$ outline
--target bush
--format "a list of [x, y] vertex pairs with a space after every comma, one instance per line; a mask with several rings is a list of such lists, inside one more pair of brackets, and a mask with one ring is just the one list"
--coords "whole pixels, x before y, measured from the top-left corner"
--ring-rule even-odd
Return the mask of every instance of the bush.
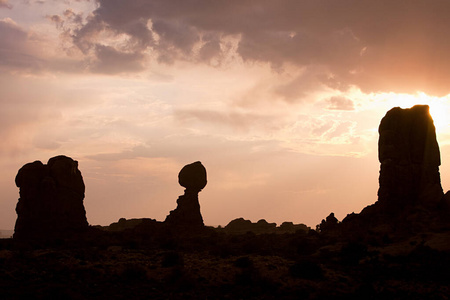
[[367, 256], [368, 254], [368, 250], [366, 245], [360, 243], [352, 242], [342, 247], [341, 251], [342, 261], [350, 265], [357, 265], [361, 259]]
[[253, 263], [251, 259], [247, 256], [246, 256], [236, 259], [236, 261], [234, 263], [235, 266], [239, 268], [249, 268], [253, 267]]
[[162, 262], [162, 267], [168, 268], [166, 267], [172, 267], [176, 266], [180, 267], [184, 265], [184, 261], [183, 256], [176, 252], [170, 251], [172, 252], [166, 252], [163, 257]]
[[147, 270], [142, 265], [133, 263], [134, 264], [127, 264], [121, 274], [122, 279], [130, 282], [146, 280], [148, 278], [147, 274]]
[[296, 278], [299, 278], [312, 280], [323, 279], [324, 275], [323, 269], [316, 263], [312, 261], [308, 260], [303, 260], [305, 261], [300, 261], [296, 263], [289, 268], [289, 271], [290, 275]]

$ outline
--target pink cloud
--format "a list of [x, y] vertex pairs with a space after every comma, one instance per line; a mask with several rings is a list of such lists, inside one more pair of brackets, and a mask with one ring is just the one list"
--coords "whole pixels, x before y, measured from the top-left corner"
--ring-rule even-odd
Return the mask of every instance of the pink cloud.
[[6, 8], [11, 9], [12, 7], [12, 5], [10, 4], [8, 0], [0, 0], [0, 8]]
[[41, 68], [42, 62], [41, 58], [38, 56], [38, 52], [33, 49], [31, 37], [25, 30], [18, 26], [15, 22], [8, 18], [0, 20], [0, 39], [2, 42], [0, 46], [0, 66], [8, 68], [39, 70]]
[[355, 109], [354, 106], [354, 104], [352, 100], [345, 97], [335, 96], [327, 100], [328, 107], [327, 108], [331, 110], [345, 110], [350, 111]]
[[97, 45], [95, 50], [96, 54], [97, 60], [94, 65], [91, 65], [91, 71], [98, 73], [114, 74], [128, 72], [135, 72], [144, 70], [143, 61], [143, 54], [134, 52], [129, 53], [125, 52], [121, 52], [112, 47], [107, 46]]

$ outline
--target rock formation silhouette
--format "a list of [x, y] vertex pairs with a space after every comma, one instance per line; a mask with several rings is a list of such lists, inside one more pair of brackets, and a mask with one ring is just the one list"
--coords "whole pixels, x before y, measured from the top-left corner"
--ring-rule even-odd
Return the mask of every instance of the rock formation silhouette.
[[324, 219], [322, 220], [320, 225], [316, 226], [319, 231], [325, 233], [323, 232], [331, 231], [337, 228], [339, 223], [338, 224], [338, 220], [335, 216], [333, 212], [331, 214]]
[[252, 222], [241, 217], [231, 221], [223, 228], [223, 232], [230, 234], [244, 234], [250, 232], [257, 234], [283, 233], [293, 233], [301, 231], [307, 232], [311, 229], [309, 227], [303, 224], [295, 224], [292, 222], [284, 222], [279, 226], [275, 223], [268, 223], [265, 219], [261, 219], [255, 223]]
[[200, 206], [198, 198], [198, 193], [207, 185], [207, 176], [205, 167], [201, 164], [200, 160], [191, 164], [189, 164], [183, 167], [178, 176], [179, 184], [186, 188], [184, 194], [177, 199], [177, 208], [171, 211], [169, 215], [166, 218], [165, 223], [172, 226], [182, 227], [188, 229], [204, 228], [203, 219], [200, 210]]
[[419, 204], [434, 206], [443, 198], [443, 192], [440, 181], [439, 167], [441, 162], [439, 148], [436, 138], [435, 127], [431, 118], [428, 105], [417, 105], [409, 109], [404, 109], [397, 107], [390, 110], [381, 121], [379, 128], [379, 142], [378, 146], [380, 166], [378, 201], [384, 205], [394, 208], [401, 208], [406, 205]]
[[78, 162], [69, 157], [61, 155], [49, 159], [46, 165], [39, 161], [26, 164], [19, 170], [15, 180], [16, 184], [20, 189], [20, 197], [16, 207], [17, 217], [15, 228], [14, 238], [23, 239], [42, 239], [56, 237], [64, 237], [64, 235], [85, 230], [88, 226], [83, 200], [85, 195], [85, 187], [81, 173], [78, 169]]
[[357, 236], [371, 232], [380, 235], [390, 235], [405, 236], [441, 226], [448, 221], [448, 214], [442, 218], [441, 208], [446, 200], [441, 186], [439, 170], [440, 162], [440, 152], [436, 138], [435, 127], [427, 105], [417, 105], [407, 109], [396, 107], [387, 112], [379, 126], [379, 140], [378, 145], [380, 166], [378, 202], [363, 209], [360, 214], [350, 213], [339, 225], [339, 230], [345, 234], [353, 233]]
[[[178, 206], [162, 223], [151, 218], [129, 219], [122, 218], [108, 226], [91, 226], [80, 234], [70, 235], [88, 227], [83, 206], [84, 183], [76, 161], [66, 156], [53, 157], [46, 165], [38, 161], [24, 165], [17, 174], [16, 182], [21, 191], [17, 209], [18, 216], [14, 239], [0, 239], [0, 281], [1, 299], [293, 299], [448, 299], [448, 275], [450, 268], [450, 191], [443, 197], [439, 177], [439, 154], [432, 121], [425, 106], [420, 106], [407, 110], [393, 108], [380, 123], [380, 188], [378, 201], [362, 210], [359, 214], [351, 213], [340, 223], [332, 212], [313, 231], [307, 225], [284, 222], [279, 226], [262, 219], [254, 223], [243, 218], [235, 219], [223, 228], [204, 227], [197, 194], [206, 186], [206, 170], [199, 161], [186, 166], [179, 172], [179, 183], [186, 188], [185, 194], [178, 198]], [[61, 244], [60, 237], [72, 236]], [[50, 236], [58, 238], [41, 242]]]

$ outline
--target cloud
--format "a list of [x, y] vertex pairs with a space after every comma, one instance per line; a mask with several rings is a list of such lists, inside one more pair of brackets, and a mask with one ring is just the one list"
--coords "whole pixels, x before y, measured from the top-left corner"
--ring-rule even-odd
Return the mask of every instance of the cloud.
[[286, 83], [280, 82], [272, 88], [272, 92], [277, 96], [282, 98], [285, 102], [292, 103], [300, 101], [304, 99], [310, 94], [325, 89], [324, 85], [321, 81], [321, 74], [323, 74], [323, 69], [312, 66], [311, 67], [305, 68], [297, 75], [290, 79]]
[[[52, 40], [44, 34], [23, 28], [10, 18], [5, 18], [0, 21], [0, 68], [9, 72], [17, 72], [25, 74], [42, 74], [48, 71], [61, 71], [71, 73], [85, 71], [84, 58], [72, 58], [64, 55]], [[54, 15], [47, 18], [58, 24], [62, 23], [58, 16]]]
[[[0, 139], [2, 142], [0, 146], [0, 154], [6, 157], [18, 155], [28, 152], [33, 148], [33, 137], [36, 132], [40, 130], [42, 125], [49, 121], [54, 122], [57, 118], [55, 115], [54, 110], [50, 105], [47, 93], [49, 91], [38, 90], [34, 84], [24, 84], [24, 82], [17, 81], [6, 73], [0, 75], [0, 89], [1, 93], [0, 102]], [[46, 135], [47, 140], [49, 135]]]
[[338, 96], [334, 96], [327, 100], [328, 107], [327, 108], [331, 110], [341, 110], [350, 111], [355, 109], [354, 104], [352, 100], [345, 97]]
[[199, 59], [207, 63], [210, 63], [212, 59], [216, 58], [220, 63], [221, 57], [221, 51], [222, 53], [220, 38], [217, 37], [213, 35], [209, 36], [210, 35], [206, 35], [202, 37], [203, 44], [199, 51]]
[[[215, 57], [222, 56], [231, 49], [220, 46], [224, 39], [232, 37], [238, 39], [238, 47], [232, 51], [246, 61], [269, 63], [274, 69], [281, 70], [288, 64], [303, 68], [314, 66], [322, 68], [322, 76], [310, 82], [313, 86], [320, 83], [344, 89], [354, 85], [366, 92], [391, 91], [396, 92], [414, 92], [418, 90], [441, 95], [450, 92], [447, 82], [450, 75], [450, 62], [446, 56], [450, 49], [450, 42], [447, 37], [447, 31], [450, 21], [446, 13], [450, 7], [450, 2], [438, 0], [426, 3], [416, 0], [406, 2], [345, 0], [297, 1], [290, 0], [258, 2], [248, 0], [231, 2], [191, 1], [146, 1], [142, 0], [122, 1], [98, 0], [98, 7], [84, 25], [74, 31], [74, 43], [85, 52], [89, 49], [96, 49], [102, 42], [100, 35], [106, 33], [110, 36], [126, 40], [120, 48], [109, 44], [118, 52], [124, 45], [143, 60], [146, 53], [164, 63], [172, 63], [178, 59], [209, 62]], [[128, 71], [139, 71], [139, 68], [132, 69]]]
[[[225, 60], [240, 63], [269, 65], [275, 73], [289, 72], [296, 69], [292, 78], [272, 89], [273, 93], [287, 102], [292, 103], [319, 89], [329, 88], [344, 91], [356, 86], [366, 93], [377, 92], [393, 92], [414, 93], [418, 91], [441, 96], [449, 93], [450, 61], [446, 58], [450, 50], [450, 40], [446, 37], [450, 21], [445, 12], [450, 8], [450, 2], [439, 0], [429, 2], [425, 5], [422, 0], [412, 0], [407, 2], [343, 0], [338, 2], [332, 0], [308, 1], [281, 0], [276, 3], [246, 0], [240, 1], [213, 2], [204, 0], [166, 1], [156, 0], [142, 0], [116, 1], [98, 0], [96, 6], [89, 6], [93, 11], [84, 10], [71, 1], [56, 15], [52, 9], [47, 18], [61, 33], [59, 42], [45, 40], [46, 32], [34, 32], [7, 19], [2, 20], [0, 26], [1, 47], [0, 63], [3, 67], [36, 73], [49, 70], [111, 74], [143, 72], [150, 68], [151, 63], [173, 64], [179, 60], [226, 68]], [[7, 0], [1, 0], [0, 7], [15, 9]]]
[[10, 68], [38, 70], [42, 68], [42, 60], [39, 56], [38, 52], [33, 47], [33, 43], [37, 40], [33, 40], [33, 36], [19, 26], [12, 20], [10, 18], [6, 18], [0, 21], [0, 39], [2, 42], [0, 46], [0, 66]]
[[280, 127], [276, 123], [283, 119], [279, 116], [273, 115], [268, 115], [246, 112], [229, 111], [229, 112], [200, 109], [177, 109], [174, 113], [175, 118], [179, 121], [186, 124], [198, 122], [215, 126], [219, 129], [221, 127], [230, 128], [237, 131], [244, 131], [246, 132], [252, 129], [259, 129], [268, 130]]
[[95, 50], [96, 54], [97, 60], [91, 67], [92, 71], [97, 73], [116, 74], [118, 73], [135, 72], [144, 70], [143, 61], [143, 55], [139, 53], [133, 52], [128, 53], [118, 51], [112, 47], [107, 46], [97, 45]]
[[159, 47], [165, 50], [171, 47], [173, 47], [178, 50], [185, 54], [189, 54], [193, 49], [194, 45], [199, 41], [199, 36], [197, 30], [191, 26], [188, 25], [181, 22], [160, 20], [154, 20], [152, 28], [154, 31], [160, 37]]
[[12, 5], [8, 3], [10, 2], [7, 0], [0, 0], [0, 9], [2, 8], [6, 8], [11, 9], [12, 7]]

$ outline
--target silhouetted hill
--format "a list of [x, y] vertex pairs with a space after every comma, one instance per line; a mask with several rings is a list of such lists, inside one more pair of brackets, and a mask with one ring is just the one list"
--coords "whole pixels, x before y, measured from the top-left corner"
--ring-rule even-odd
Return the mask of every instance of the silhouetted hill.
[[268, 223], [266, 220], [262, 219], [255, 223], [253, 223], [249, 220], [245, 220], [244, 218], [240, 218], [233, 220], [229, 223], [223, 228], [223, 232], [230, 234], [244, 234], [250, 232], [257, 234], [270, 233], [294, 233], [297, 231], [301, 231], [308, 232], [311, 228], [303, 224], [294, 224], [291, 222], [284, 222], [279, 226], [275, 223]]

